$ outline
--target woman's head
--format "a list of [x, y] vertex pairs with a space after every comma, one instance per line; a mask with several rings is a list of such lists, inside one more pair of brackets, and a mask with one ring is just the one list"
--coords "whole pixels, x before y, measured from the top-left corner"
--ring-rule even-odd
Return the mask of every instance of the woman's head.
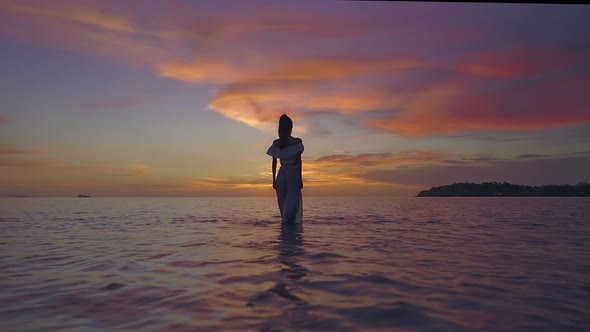
[[291, 119], [285, 114], [284, 114], [280, 117], [279, 124], [278, 134], [279, 138], [279, 147], [281, 148], [285, 147], [288, 143], [288, 140], [291, 135], [293, 127], [293, 123]]

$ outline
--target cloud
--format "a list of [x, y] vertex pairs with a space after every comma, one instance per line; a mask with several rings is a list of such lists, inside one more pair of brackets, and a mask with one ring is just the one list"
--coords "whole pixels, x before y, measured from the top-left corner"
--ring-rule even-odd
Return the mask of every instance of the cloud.
[[11, 12], [16, 15], [21, 15], [35, 17], [39, 18], [43, 17], [51, 19], [73, 22], [98, 27], [106, 30], [110, 30], [122, 32], [133, 32], [135, 31], [126, 17], [118, 15], [116, 10], [98, 4], [97, 6], [89, 5], [75, 1], [63, 1], [49, 4], [43, 1], [3, 1], [1, 9]]
[[0, 125], [3, 124], [7, 123], [9, 122], [7, 117], [0, 115]]
[[314, 160], [305, 161], [310, 164], [314, 167], [333, 167], [338, 166], [361, 167], [391, 167], [410, 164], [439, 161], [449, 156], [448, 153], [425, 151], [404, 151], [396, 153], [384, 153], [364, 154], [352, 155], [344, 154], [323, 156]]
[[240, 66], [231, 63], [232, 59], [222, 60], [218, 58], [203, 58], [192, 63], [163, 63], [158, 66], [159, 74], [164, 77], [168, 77], [191, 82], [235, 82], [241, 80], [252, 82], [303, 81], [316, 81], [342, 79], [366, 75], [377, 72], [407, 68], [412, 68], [420, 66], [420, 61], [410, 58], [373, 59], [369, 58], [361, 58], [357, 59], [342, 56], [338, 57], [330, 57], [284, 60], [270, 59], [272, 63], [250, 63]]
[[95, 56], [104, 56], [123, 61], [129, 64], [138, 64], [147, 65], [171, 57], [171, 51], [161, 46], [168, 44], [164, 35], [156, 29], [145, 25], [140, 26], [139, 19], [133, 16], [134, 11], [130, 10], [123, 5], [106, 1], [102, 2], [81, 2], [75, 1], [50, 3], [43, 1], [8, 1], [0, 2], [0, 16], [3, 20], [1, 34], [14, 39], [31, 41], [53, 47], [58, 47]]
[[[303, 163], [303, 171], [304, 185], [310, 193], [324, 195], [329, 186], [332, 193], [347, 188], [358, 194], [361, 187], [374, 193], [408, 193], [424, 187], [459, 182], [505, 181], [520, 184], [576, 183], [589, 180], [585, 171], [590, 165], [590, 153], [586, 152], [552, 155], [523, 154], [512, 158], [502, 158], [491, 155], [476, 155], [458, 156], [443, 152], [425, 151], [403, 151], [395, 153], [360, 154], [356, 155], [344, 154], [327, 155], [314, 159], [306, 159]], [[226, 177], [209, 178], [205, 177], [193, 179], [189, 190], [217, 193], [245, 189], [257, 190], [258, 194], [270, 188], [272, 175], [268, 169], [256, 176]]]
[[262, 177], [244, 176], [242, 177], [212, 178], [197, 178], [192, 181], [191, 188], [201, 190], [223, 190], [230, 189], [253, 188], [255, 189], [260, 188], [268, 188], [272, 182], [270, 177]]
[[24, 167], [47, 168], [56, 168], [62, 166], [59, 164], [55, 164], [43, 162], [34, 161], [20, 160], [10, 160], [0, 159], [0, 167], [20, 167], [18, 168]]
[[487, 82], [474, 82], [454, 85], [443, 86], [417, 94], [416, 98], [401, 107], [402, 111], [388, 118], [365, 120], [364, 125], [383, 129], [390, 132], [410, 136], [424, 136], [465, 131], [498, 130], [518, 131], [535, 130], [590, 123], [590, 97], [583, 91], [590, 81], [590, 77], [577, 78], [543, 79], [537, 81], [513, 82], [504, 86], [494, 87], [485, 86]]
[[18, 148], [5, 144], [0, 144], [0, 155], [15, 155], [13, 154], [22, 155], [29, 155], [42, 154], [47, 152], [43, 150], [31, 149], [24, 149]]
[[[288, 113], [295, 119], [304, 119], [302, 127], [319, 128], [310, 120], [305, 120], [308, 114], [320, 110], [331, 113], [343, 114], [369, 111], [383, 104], [383, 100], [396, 98], [386, 96], [362, 89], [359, 91], [345, 82], [385, 71], [393, 71], [417, 67], [420, 61], [405, 58], [379, 59], [349, 59], [335, 59], [329, 58], [292, 60], [271, 68], [255, 76], [251, 76], [222, 86], [209, 104], [209, 108], [237, 121], [259, 128], [268, 128], [267, 122], [274, 123], [282, 113]], [[342, 85], [335, 84], [337, 80], [342, 80]]]
[[488, 163], [446, 164], [442, 163], [386, 170], [375, 170], [365, 173], [364, 177], [368, 180], [377, 181], [385, 183], [426, 186], [434, 186], [462, 182], [487, 182], [492, 181], [531, 185], [556, 184], [573, 184], [581, 182], [588, 182], [590, 179], [587, 171], [590, 167], [590, 154], [585, 152], [578, 154], [568, 154], [543, 157], [524, 158], [520, 156], [513, 159], [504, 159]]
[[[572, 7], [510, 7], [495, 5], [404, 3], [389, 4], [344, 2], [336, 6], [307, 2], [276, 5], [267, 3], [231, 4], [233, 10], [227, 10], [226, 3], [161, 3], [139, 7], [115, 1], [83, 2], [3, 1], [0, 5], [1, 35], [113, 59], [132, 65], [144, 67], [162, 77], [211, 86], [213, 93], [207, 107], [227, 117], [259, 129], [271, 129], [280, 113], [289, 113], [311, 132], [325, 134], [330, 128], [317, 132], [318, 125], [308, 113], [318, 111], [340, 114], [355, 120], [357, 125], [371, 130], [406, 136], [426, 136], [477, 131], [528, 131], [590, 123], [590, 100], [585, 89], [590, 83], [590, 47], [586, 40], [588, 12]], [[115, 104], [91, 102], [82, 106], [89, 108], [122, 107]]]
[[218, 112], [229, 118], [249, 125], [249, 126], [261, 128], [270, 127], [269, 122], [273, 122], [272, 126], [274, 129], [275, 122], [281, 114], [288, 113], [295, 121], [301, 114], [302, 99], [308, 94], [312, 93], [313, 86], [301, 82], [279, 81], [251, 81], [230, 84], [223, 88], [209, 104], [209, 108]]
[[527, 159], [538, 158], [549, 157], [549, 155], [542, 154], [544, 155], [538, 154], [521, 154], [516, 158], [523, 159]]
[[[432, 186], [458, 182], [466, 182], [505, 181], [522, 184], [575, 183], [589, 180], [585, 171], [590, 165], [590, 153], [586, 151], [575, 153], [552, 155], [524, 154], [511, 158], [502, 158], [491, 155], [476, 155], [458, 156], [443, 152], [427, 151], [403, 151], [395, 153], [360, 154], [356, 155], [344, 154], [327, 155], [314, 159], [306, 159], [303, 163], [303, 175], [305, 187], [309, 193], [323, 195], [330, 191], [334, 193], [347, 188], [358, 195], [363, 187], [375, 194], [410, 193], [426, 186]], [[236, 189], [245, 189], [268, 190], [272, 176], [269, 169], [256, 176], [205, 178], [197, 178], [192, 181], [191, 189], [218, 192]]]
[[305, 133], [311, 136], [319, 137], [326, 136], [334, 134], [335, 133], [331, 130], [327, 129], [319, 124], [314, 122], [312, 122], [304, 128]]
[[261, 75], [260, 79], [267, 80], [292, 80], [315, 81], [344, 79], [357, 77], [385, 71], [390, 71], [417, 67], [421, 65], [421, 61], [411, 58], [401, 58], [397, 57], [385, 58], [366, 58], [343, 57], [305, 59], [297, 60], [285, 63], [272, 70], [267, 73]]
[[157, 68], [160, 76], [190, 82], [205, 82], [209, 83], [226, 82], [236, 81], [242, 75], [239, 69], [228, 63], [214, 59], [207, 59], [192, 63], [187, 64], [183, 63], [176, 63], [172, 62], [159, 64]]
[[504, 47], [479, 51], [465, 55], [454, 64], [454, 68], [464, 72], [479, 76], [493, 78], [500, 78], [538, 75], [547, 72], [570, 68], [580, 63], [584, 63], [589, 54], [590, 49], [580, 49], [575, 52], [565, 52], [559, 48], [551, 47], [540, 47], [519, 45], [515, 45], [510, 47]]
[[71, 164], [60, 162], [32, 160], [10, 159], [0, 159], [0, 167], [23, 168], [34, 168], [38, 169], [37, 172], [45, 171], [54, 172], [86, 172], [109, 176], [145, 176], [149, 174], [149, 167], [146, 165], [134, 165], [126, 167], [101, 167], [78, 165]]
[[[312, 192], [320, 193], [325, 191], [317, 188], [329, 186], [333, 189], [339, 186], [378, 185], [389, 185], [389, 183], [367, 180], [364, 174], [370, 170], [385, 169], [406, 165], [411, 165], [438, 162], [443, 160], [450, 155], [446, 153], [424, 151], [404, 151], [397, 153], [365, 154], [353, 155], [345, 154], [324, 156], [316, 159], [303, 161], [303, 176], [305, 183], [305, 188], [311, 188]], [[268, 190], [271, 186], [272, 180], [272, 174], [267, 165], [264, 165], [264, 171], [257, 175], [250, 175], [226, 177], [200, 177], [192, 180], [190, 188], [196, 191], [221, 192], [234, 189], [239, 190], [246, 189], [259, 190]], [[359, 188], [355, 187], [357, 193]]]
[[[398, 135], [411, 136], [424, 136], [471, 131], [492, 130], [525, 131], [567, 126], [590, 122], [590, 99], [584, 91], [590, 80], [590, 75], [569, 74], [522, 80], [510, 78], [493, 78], [473, 76], [462, 68], [452, 69], [416, 61], [392, 61], [404, 65], [387, 67], [387, 63], [379, 64], [392, 71], [371, 70], [380, 66], [354, 66], [350, 63], [333, 65], [338, 70], [323, 69], [322, 65], [315, 70], [306, 71], [295, 64], [292, 68], [228, 84], [220, 90], [209, 104], [210, 108], [230, 118], [262, 129], [265, 122], [274, 121], [284, 112], [304, 119], [308, 112], [318, 110], [341, 114], [367, 114], [360, 124], [367, 127], [381, 129]], [[547, 66], [547, 70], [566, 70], [568, 66], [558, 59], [552, 64]], [[353, 81], [366, 75], [372, 80], [360, 86]], [[382, 115], [376, 118], [371, 116], [379, 109]]]
[[305, 160], [303, 164], [303, 175], [307, 185], [312, 186], [331, 184], [367, 184], [369, 185], [384, 184], [379, 181], [373, 181], [364, 175], [372, 170], [383, 169], [389, 169], [402, 166], [439, 162], [450, 156], [448, 153], [425, 151], [403, 151], [396, 153], [383, 153], [351, 155], [347, 154], [329, 155], [312, 160]]

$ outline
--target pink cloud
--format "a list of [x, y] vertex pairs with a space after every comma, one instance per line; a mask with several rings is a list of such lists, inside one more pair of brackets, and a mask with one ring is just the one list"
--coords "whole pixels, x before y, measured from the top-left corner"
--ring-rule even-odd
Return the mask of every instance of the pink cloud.
[[102, 4], [98, 3], [90, 5], [87, 3], [81, 3], [77, 1], [62, 1], [58, 3], [48, 3], [44, 1], [12, 1], [6, 0], [1, 4], [3, 10], [13, 13], [15, 15], [20, 15], [39, 18], [43, 17], [56, 20], [68, 21], [72, 22], [101, 28], [101, 29], [125, 32], [134, 32], [132, 25], [126, 17], [120, 15], [114, 10]]
[[209, 59], [187, 64], [170, 62], [159, 64], [157, 68], [160, 76], [190, 82], [230, 82], [236, 80], [242, 75], [240, 69], [228, 63], [213, 59]]
[[410, 136], [418, 136], [475, 130], [511, 130], [518, 131], [560, 127], [585, 123], [590, 123], [590, 98], [584, 91], [590, 82], [590, 78], [581, 77], [579, 78], [550, 78], [503, 87], [489, 88], [486, 81], [460, 80], [443, 84], [436, 88], [416, 93], [410, 102], [400, 105], [401, 112], [385, 118], [366, 120], [364, 125], [383, 129], [398, 134]]
[[567, 68], [587, 59], [590, 54], [587, 52], [565, 52], [559, 49], [548, 47], [529, 47], [521, 45], [510, 47], [498, 48], [485, 51], [478, 51], [467, 55], [461, 58], [454, 66], [458, 70], [479, 76], [494, 78], [526, 76], [535, 75], [556, 70]]
[[[162, 6], [134, 8], [121, 2], [78, 2], [6, 1], [0, 3], [3, 35], [117, 60], [147, 68], [160, 76], [189, 82], [214, 84], [209, 108], [231, 119], [259, 128], [274, 128], [274, 122], [281, 113], [289, 113], [306, 128], [315, 127], [306, 116], [309, 111], [319, 110], [355, 117], [364, 114], [362, 125], [400, 135], [419, 136], [474, 130], [528, 130], [557, 127], [590, 122], [587, 110], [590, 102], [584, 95], [581, 86], [588, 85], [590, 78], [583, 72], [566, 77], [558, 75], [586, 66], [589, 56], [584, 39], [579, 41], [573, 24], [563, 28], [566, 34], [547, 26], [553, 37], [531, 39], [531, 44], [524, 43], [521, 39], [532, 38], [531, 29], [512, 17], [500, 16], [502, 7], [449, 4], [365, 4], [346, 3], [335, 7], [312, 3], [233, 5], [234, 10], [228, 10], [221, 4], [175, 2]], [[84, 103], [84, 108], [116, 108], [129, 106], [123, 101]], [[532, 77], [528, 88], [520, 86], [513, 80]], [[446, 77], [424, 74], [431, 71], [446, 71]], [[547, 86], [538, 83], [542, 75], [556, 75], [546, 79]], [[560, 35], [569, 36], [566, 42], [559, 42]], [[515, 30], [514, 36], [505, 32]]]
[[12, 1], [8, 0], [0, 3], [4, 20], [0, 34], [14, 39], [31, 41], [53, 47], [57, 46], [70, 50], [97, 56], [104, 56], [125, 61], [126, 63], [148, 65], [165, 58], [170, 57], [170, 51], [162, 47], [158, 43], [166, 44], [163, 36], [156, 30], [137, 26], [137, 18], [132, 15], [132, 11], [127, 10], [113, 3], [103, 2], [68, 2], [50, 3], [43, 1]]
[[209, 108], [237, 121], [256, 127], [264, 127], [267, 122], [274, 121], [283, 113], [290, 113], [295, 119], [304, 117], [306, 110], [329, 108], [334, 112], [351, 113], [367, 111], [382, 104], [384, 99], [390, 100], [396, 97], [387, 97], [381, 98], [371, 91], [353, 89], [350, 84], [350, 80], [369, 78], [373, 75], [379, 75], [383, 72], [391, 72], [416, 68], [422, 65], [424, 61], [400, 56], [380, 59], [356, 58], [350, 57], [340, 58], [322, 58], [289, 60], [277, 65], [273, 65], [255, 75], [247, 76], [237, 81], [228, 83], [220, 89], [209, 104]]

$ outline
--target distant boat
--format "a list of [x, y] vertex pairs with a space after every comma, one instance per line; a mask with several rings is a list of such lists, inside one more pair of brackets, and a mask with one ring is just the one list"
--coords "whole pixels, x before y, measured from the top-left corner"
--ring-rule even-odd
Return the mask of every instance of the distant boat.
[[89, 195], [79, 194], [78, 197], [81, 198], [88, 198], [92, 196]]

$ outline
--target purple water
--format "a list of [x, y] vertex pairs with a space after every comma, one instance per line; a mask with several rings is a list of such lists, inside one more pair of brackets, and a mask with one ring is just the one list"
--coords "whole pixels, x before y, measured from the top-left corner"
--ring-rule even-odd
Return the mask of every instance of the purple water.
[[590, 198], [324, 198], [304, 197], [304, 221], [303, 228], [281, 227], [274, 198], [0, 198], [0, 324], [2, 331], [90, 331], [94, 330], [145, 331], [292, 331], [586, 331], [590, 325]]

